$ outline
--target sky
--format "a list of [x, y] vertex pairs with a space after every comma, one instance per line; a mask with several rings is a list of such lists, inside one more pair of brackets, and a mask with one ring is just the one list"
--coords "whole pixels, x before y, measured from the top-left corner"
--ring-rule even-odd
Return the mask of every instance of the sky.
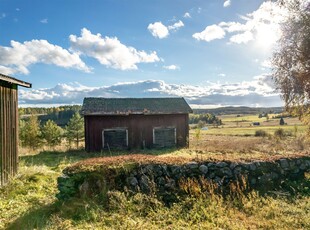
[[32, 83], [32, 89], [19, 88], [19, 106], [50, 106], [66, 104], [81, 104], [84, 97], [184, 97], [193, 108], [228, 106], [270, 107], [284, 105], [272, 82], [270, 58], [280, 36], [280, 25], [286, 13], [273, 2], [257, 0], [145, 0], [47, 0], [0, 0], [0, 73], [5, 74]]

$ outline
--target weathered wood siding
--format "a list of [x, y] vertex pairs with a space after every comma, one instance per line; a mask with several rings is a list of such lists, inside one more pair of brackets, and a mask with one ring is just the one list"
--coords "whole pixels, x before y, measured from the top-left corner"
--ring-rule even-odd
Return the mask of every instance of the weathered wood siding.
[[18, 101], [17, 96], [17, 85], [8, 83], [0, 80], [0, 156], [1, 154], [0, 163], [0, 171], [1, 175], [0, 182], [0, 187], [7, 183], [9, 179], [17, 173], [18, 159], [18, 110], [17, 105]]
[[137, 148], [150, 148], [154, 147], [153, 142], [153, 129], [160, 127], [176, 127], [176, 147], [187, 147], [188, 145], [189, 132], [188, 119], [188, 114], [168, 114], [166, 115], [132, 115], [124, 116], [120, 115], [112, 116], [84, 116], [85, 126], [85, 145], [86, 151], [98, 151], [102, 150], [103, 146], [102, 139], [102, 132], [104, 129], [123, 128], [127, 128], [128, 132], [128, 149]]

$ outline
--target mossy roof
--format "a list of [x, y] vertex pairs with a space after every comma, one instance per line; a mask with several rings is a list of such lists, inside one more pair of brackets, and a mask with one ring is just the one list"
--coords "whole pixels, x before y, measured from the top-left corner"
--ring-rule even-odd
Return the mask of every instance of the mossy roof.
[[192, 113], [192, 110], [185, 100], [186, 99], [180, 97], [178, 98], [84, 98], [82, 110], [82, 114], [87, 115], [117, 115], [140, 114], [177, 114]]

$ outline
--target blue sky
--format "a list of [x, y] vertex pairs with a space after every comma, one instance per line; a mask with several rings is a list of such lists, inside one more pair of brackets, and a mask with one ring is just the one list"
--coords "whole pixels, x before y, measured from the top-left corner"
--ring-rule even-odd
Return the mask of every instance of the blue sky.
[[49, 105], [81, 103], [84, 96], [133, 97], [184, 96], [191, 105], [198, 107], [208, 107], [234, 105], [257, 106], [281, 106], [282, 102], [274, 89], [270, 75], [270, 66], [269, 59], [279, 34], [279, 28], [284, 12], [274, 3], [269, 1], [247, 0], [150, 0], [146, 1], [130, 0], [91, 0], [87, 1], [75, 0], [52, 0], [28, 1], [0, 0], [0, 72], [33, 83], [33, 88], [29, 90], [20, 88], [20, 105]]

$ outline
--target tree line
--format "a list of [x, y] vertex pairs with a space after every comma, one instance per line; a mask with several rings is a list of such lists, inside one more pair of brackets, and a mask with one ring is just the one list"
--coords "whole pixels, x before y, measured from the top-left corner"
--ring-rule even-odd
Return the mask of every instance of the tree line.
[[62, 127], [65, 127], [73, 115], [81, 110], [81, 105], [65, 105], [67, 106], [51, 107], [47, 108], [43, 107], [34, 107], [20, 108], [18, 109], [20, 117], [24, 118], [29, 116], [32, 115], [37, 115], [40, 122], [44, 124], [49, 120], [53, 121], [58, 125]]
[[37, 115], [32, 115], [25, 119], [21, 119], [19, 123], [19, 134], [20, 142], [21, 146], [25, 147], [29, 147], [33, 149], [39, 148], [43, 145], [47, 145], [52, 148], [59, 145], [65, 140], [70, 148], [74, 142], [76, 148], [79, 148], [79, 143], [83, 140], [84, 136], [84, 123], [83, 119], [77, 111], [70, 119], [66, 126], [63, 128], [57, 125], [55, 121], [49, 120], [42, 125]]
[[222, 123], [221, 119], [220, 119], [213, 114], [207, 113], [205, 114], [190, 114], [189, 117], [189, 124], [201, 124], [201, 126], [205, 125], [206, 124], [212, 124], [218, 126], [218, 125], [222, 125]]

